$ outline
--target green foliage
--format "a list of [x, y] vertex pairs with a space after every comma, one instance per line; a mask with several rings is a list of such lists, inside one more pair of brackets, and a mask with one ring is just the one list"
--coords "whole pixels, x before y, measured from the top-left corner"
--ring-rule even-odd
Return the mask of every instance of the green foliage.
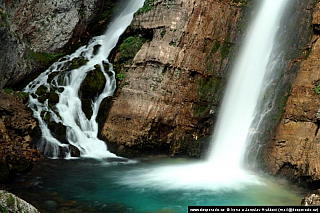
[[13, 90], [10, 88], [5, 88], [3, 89], [5, 93], [6, 91], [7, 94], [11, 94]]
[[136, 13], [136, 14], [140, 15], [148, 12], [152, 10], [153, 8], [153, 4], [154, 0], [145, 0], [143, 7], [139, 9]]
[[318, 86], [314, 88], [314, 90], [318, 96], [320, 93], [320, 85], [318, 85]]
[[43, 66], [47, 66], [58, 60], [58, 59], [64, 55], [64, 53], [42, 53], [36, 52], [32, 50], [29, 48], [27, 48], [26, 55], [25, 54], [26, 59], [35, 61], [36, 62]]
[[3, 213], [8, 213], [8, 210], [1, 205], [0, 206], [0, 212]]
[[125, 76], [124, 74], [120, 73], [119, 72], [116, 76], [116, 78], [120, 81], [124, 80]]
[[165, 37], [164, 36], [166, 33], [166, 29], [167, 28], [163, 27], [161, 33], [161, 37]]
[[4, 24], [8, 27], [9, 27], [9, 23], [7, 18], [7, 14], [4, 13], [1, 9], [0, 7], [0, 27], [2, 25], [2, 21], [4, 21]]
[[169, 44], [170, 46], [177, 47], [177, 43], [175, 41], [171, 41]]
[[16, 200], [15, 199], [10, 193], [9, 196], [7, 198], [6, 203], [7, 201], [7, 206], [10, 207], [14, 207], [15, 205]]
[[139, 36], [130, 36], [123, 41], [119, 48], [120, 54], [118, 61], [120, 63], [121, 63], [130, 59], [133, 59], [137, 52], [139, 51], [146, 39], [143, 38]]
[[126, 82], [121, 83], [119, 87], [122, 88], [127, 85], [129, 85], [129, 82], [125, 81]]

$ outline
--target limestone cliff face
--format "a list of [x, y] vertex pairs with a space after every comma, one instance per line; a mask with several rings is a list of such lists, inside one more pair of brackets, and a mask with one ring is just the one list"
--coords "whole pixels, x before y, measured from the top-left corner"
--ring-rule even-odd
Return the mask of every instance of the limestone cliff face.
[[[177, 0], [173, 1], [161, 0], [146, 1], [144, 8], [136, 14], [135, 18], [124, 40], [120, 45], [114, 60], [117, 76], [121, 76], [118, 83], [119, 88], [107, 119], [104, 124], [101, 134], [109, 142], [109, 148], [120, 154], [126, 155], [129, 149], [150, 154], [155, 153], [186, 154], [190, 156], [199, 156], [203, 148], [203, 142], [198, 139], [211, 133], [210, 127], [213, 123], [227, 74], [229, 59], [229, 53], [236, 41], [237, 24], [240, 18], [243, 7], [239, 7], [233, 2], [221, 0]], [[126, 44], [131, 42], [137, 44], [142, 41], [140, 45], [130, 58], [124, 55]], [[134, 48], [131, 44], [130, 52]]]
[[8, 0], [0, 2], [0, 44], [1, 48], [0, 57], [0, 88], [6, 86], [10, 87], [25, 79], [28, 75], [50, 64], [59, 54], [54, 54], [69, 44], [81, 35], [87, 32], [88, 25], [99, 18], [104, 9], [108, 8], [108, 4], [114, 4], [115, 1], [109, 0], [97, 1], [99, 0], [83, 0], [79, 1], [71, 0], [62, 1], [56, 0], [52, 1], [44, 0], [38, 1], [30, 0], [14, 1]]
[[293, 83], [289, 97], [280, 123], [276, 131], [276, 136], [266, 149], [264, 157], [268, 171], [275, 175], [284, 175], [294, 180], [298, 180], [314, 182], [320, 180], [320, 143], [319, 121], [320, 117], [319, 111], [320, 107], [319, 85], [320, 81], [320, 44], [319, 35], [320, 13], [320, 3], [317, 3], [313, 10], [313, 19], [311, 24], [314, 34], [310, 43], [306, 48], [310, 48], [310, 52], [302, 62], [299, 68], [297, 76]]

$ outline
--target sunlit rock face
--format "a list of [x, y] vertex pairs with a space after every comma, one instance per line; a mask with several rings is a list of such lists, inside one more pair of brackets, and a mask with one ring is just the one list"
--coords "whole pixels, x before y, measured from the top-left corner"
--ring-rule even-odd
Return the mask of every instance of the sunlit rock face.
[[[313, 29], [313, 35], [309, 43], [304, 49], [309, 53], [303, 58], [297, 58], [296, 61], [301, 61], [297, 76], [294, 81], [291, 90], [281, 121], [276, 131], [276, 135], [274, 139], [269, 145], [266, 150], [264, 158], [268, 169], [272, 174], [286, 176], [294, 180], [312, 182], [320, 180], [320, 157], [319, 159], [320, 149], [319, 143], [320, 139], [319, 126], [320, 113], [319, 115], [320, 103], [319, 89], [320, 79], [319, 67], [320, 65], [320, 44], [318, 27], [320, 23], [320, 3], [317, 3], [312, 10], [313, 14], [313, 18], [309, 22], [310, 30]], [[312, 7], [310, 4], [309, 10], [307, 7], [305, 12], [308, 13]]]
[[[88, 31], [88, 26], [94, 22], [104, 20], [99, 20], [104, 12], [104, 9], [110, 7], [107, 5], [114, 5], [115, 0], [105, 0], [101, 1], [95, 0], [87, 0], [77, 1], [73, 0], [61, 1], [57, 0], [51, 1], [46, 0], [40, 1], [23, 0], [21, 1], [0, 1], [0, 44], [1, 48], [0, 55], [0, 88], [7, 86], [13, 86], [18, 82], [22, 81], [28, 75], [40, 69], [44, 66], [48, 66], [52, 60], [54, 56], [49, 54], [60, 51], [75, 42], [79, 41], [79, 37]], [[41, 53], [51, 53], [44, 55]], [[107, 13], [103, 18], [107, 17]]]
[[[223, 89], [228, 71], [230, 53], [234, 53], [234, 44], [239, 40], [237, 25], [241, 21], [242, 13], [247, 7], [228, 1], [211, 0], [207, 1], [195, 0], [178, 0], [172, 1], [161, 0], [157, 1], [146, 1], [151, 3], [137, 14], [131, 26], [116, 52], [113, 60], [116, 72], [121, 73], [123, 78], [118, 78], [118, 90], [107, 120], [102, 124], [103, 128], [101, 134], [103, 138], [110, 142], [109, 148], [121, 155], [128, 155], [130, 151], [137, 154], [146, 153], [184, 154], [198, 157], [202, 155], [206, 143], [198, 139], [211, 134], [211, 128], [216, 116], [217, 107], [220, 102]], [[137, 47], [130, 57], [123, 54], [125, 47], [128, 43], [135, 43]], [[139, 46], [140, 40], [144, 44]]]

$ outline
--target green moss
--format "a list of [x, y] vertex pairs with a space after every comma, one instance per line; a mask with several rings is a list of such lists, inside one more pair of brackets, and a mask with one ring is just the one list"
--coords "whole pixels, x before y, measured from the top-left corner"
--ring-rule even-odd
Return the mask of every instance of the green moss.
[[129, 85], [129, 82], [125, 81], [126, 82], [121, 83], [119, 87], [122, 88], [127, 85]]
[[177, 47], [177, 43], [175, 41], [171, 41], [169, 44], [170, 46]]
[[124, 80], [125, 76], [124, 74], [120, 73], [119, 72], [116, 76], [116, 78], [120, 81]]
[[232, 43], [230, 42], [226, 42], [226, 41], [222, 43], [220, 50], [221, 54], [221, 58], [224, 59], [227, 57], [228, 57], [230, 50], [232, 46]]
[[29, 48], [28, 47], [25, 54], [25, 58], [28, 60], [30, 60], [34, 61], [42, 66], [46, 66], [45, 67], [50, 65], [64, 55], [66, 54], [62, 53], [46, 53], [36, 52]]
[[143, 7], [139, 9], [136, 13], [136, 14], [140, 15], [148, 12], [152, 10], [153, 8], [153, 4], [154, 0], [145, 0]]
[[8, 213], [8, 210], [1, 205], [0, 206], [0, 212], [3, 213]]
[[0, 7], [0, 19], [1, 17], [0, 22], [0, 27], [4, 21], [4, 25], [8, 27], [9, 27], [9, 22], [8, 21], [7, 14], [4, 13], [1, 9]]
[[68, 68], [69, 69], [71, 70], [76, 69], [87, 64], [88, 61], [84, 59], [86, 58], [82, 57], [78, 57], [80, 58], [76, 58], [72, 59], [71, 63]]
[[318, 85], [318, 86], [314, 88], [314, 90], [318, 96], [320, 93], [320, 85]]
[[39, 86], [36, 92], [36, 93], [38, 96], [42, 96], [46, 94], [47, 92], [47, 87], [43, 85]]
[[7, 202], [7, 206], [13, 208], [15, 205], [16, 201], [14, 197], [10, 194], [9, 195], [6, 201]]
[[166, 33], [166, 29], [167, 28], [163, 27], [162, 26], [161, 37], [165, 37], [164, 36]]
[[200, 117], [209, 112], [212, 106], [216, 101], [217, 97], [219, 94], [219, 90], [221, 89], [222, 85], [218, 79], [214, 77], [212, 77], [209, 79], [203, 78], [199, 79], [198, 84], [198, 88], [197, 95], [200, 100], [199, 102], [194, 104], [193, 107], [194, 115], [196, 116], [200, 116]]
[[10, 94], [14, 91], [10, 88], [5, 88], [3, 89], [5, 93]]
[[146, 39], [143, 38], [139, 36], [131, 36], [127, 38], [121, 43], [121, 44], [119, 48], [120, 55], [118, 61], [118, 63], [121, 63], [126, 61], [130, 59], [133, 59], [137, 52], [139, 51]]

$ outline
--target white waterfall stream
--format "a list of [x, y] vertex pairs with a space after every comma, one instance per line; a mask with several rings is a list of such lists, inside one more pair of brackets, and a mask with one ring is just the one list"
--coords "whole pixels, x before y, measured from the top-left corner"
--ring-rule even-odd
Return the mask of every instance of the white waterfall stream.
[[[80, 48], [74, 53], [64, 57], [54, 64], [26, 87], [25, 91], [33, 95], [30, 95], [29, 107], [33, 110], [34, 116], [38, 119], [42, 134], [42, 139], [38, 146], [45, 154], [54, 157], [70, 157], [71, 149], [69, 143], [79, 149], [82, 157], [103, 158], [116, 156], [108, 151], [105, 143], [97, 138], [98, 132], [98, 125], [96, 121], [100, 104], [108, 96], [112, 96], [116, 87], [115, 75], [112, 66], [107, 59], [111, 51], [116, 45], [120, 36], [130, 24], [136, 11], [143, 6], [144, 0], [130, 0], [119, 15], [109, 26], [104, 35], [93, 38], [89, 44]], [[102, 92], [93, 98], [91, 105], [92, 111], [92, 115], [88, 118], [82, 109], [82, 104], [79, 94], [79, 90], [88, 73], [93, 70], [98, 73], [101, 70], [105, 79], [105, 85]], [[66, 142], [59, 141], [53, 134], [47, 123], [52, 121], [55, 126], [64, 125], [66, 132]], [[56, 103], [52, 103], [52, 97], [59, 99]], [[82, 66], [73, 67], [74, 62]]]
[[181, 165], [154, 168], [152, 171], [130, 171], [130, 177], [124, 176], [118, 183], [128, 185], [135, 187], [155, 187], [161, 189], [186, 189], [219, 190], [230, 189], [234, 190], [245, 187], [246, 185], [261, 184], [260, 178], [244, 169], [243, 164], [247, 144], [250, 144], [251, 124], [257, 112], [261, 94], [263, 94], [265, 82], [269, 82], [264, 76], [270, 76], [274, 62], [270, 59], [277, 60], [271, 56], [276, 44], [276, 35], [280, 25], [280, 21], [287, 5], [290, 0], [263, 0], [259, 2], [257, 14], [250, 26], [247, 32], [235, 64], [231, 74], [220, 110], [211, 143], [211, 147], [208, 158], [205, 162], [179, 166]]
[[264, 82], [269, 80], [264, 78], [272, 69], [273, 61], [270, 61], [273, 48], [276, 43], [275, 38], [279, 27], [280, 21], [288, 0], [264, 0], [261, 5], [256, 17], [248, 30], [238, 57], [231, 75], [228, 81], [227, 87], [221, 107], [212, 140], [212, 144], [208, 161], [213, 165], [218, 165], [229, 170], [237, 171], [242, 169], [244, 157], [247, 146], [250, 142], [248, 140], [250, 134], [252, 121], [257, 111], [257, 107], [259, 103], [260, 96], [264, 91]]

